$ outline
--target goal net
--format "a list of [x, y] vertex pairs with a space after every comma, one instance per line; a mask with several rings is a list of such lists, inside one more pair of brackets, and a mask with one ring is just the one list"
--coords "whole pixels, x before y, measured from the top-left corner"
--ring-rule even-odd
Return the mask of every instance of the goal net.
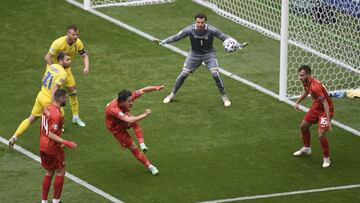
[[[280, 60], [286, 60], [287, 67], [285, 77], [286, 82], [285, 89], [287, 98], [299, 96], [303, 90], [301, 83], [298, 79], [297, 72], [297, 68], [303, 64], [309, 64], [312, 68], [314, 77], [322, 81], [329, 91], [339, 90], [360, 87], [360, 0], [283, 0], [288, 1], [287, 20], [288, 27], [286, 28], [288, 35], [286, 42], [287, 51], [285, 57], [282, 55]], [[240, 24], [255, 30], [265, 35], [277, 40], [281, 40], [282, 14], [282, 0], [194, 0], [196, 2], [210, 8], [219, 14]]]
[[84, 0], [84, 7], [91, 8], [109, 7], [112, 6], [137, 6], [155, 4], [166, 3], [176, 1], [174, 0]]

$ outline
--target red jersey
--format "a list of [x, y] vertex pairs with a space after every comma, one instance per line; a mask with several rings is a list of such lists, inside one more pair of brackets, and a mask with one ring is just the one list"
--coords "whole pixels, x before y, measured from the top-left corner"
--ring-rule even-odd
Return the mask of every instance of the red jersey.
[[50, 104], [49, 106], [44, 109], [42, 116], [40, 128], [40, 151], [44, 152], [48, 154], [55, 154], [63, 150], [61, 146], [61, 143], [58, 143], [53, 140], [49, 138], [49, 132], [51, 132], [57, 135], [57, 136], [61, 136], [63, 123], [63, 119], [61, 115], [60, 109], [56, 105]]
[[308, 84], [303, 84], [304, 86], [305, 91], [312, 95], [311, 96], [313, 101], [312, 105], [311, 109], [312, 108], [318, 111], [324, 111], [324, 107], [322, 103], [325, 99], [326, 100], [329, 106], [329, 111], [331, 112], [329, 113], [334, 112], [334, 108], [333, 103], [326, 89], [322, 83], [318, 81], [314, 78], [310, 77], [309, 82]]
[[[121, 119], [126, 115], [131, 115], [129, 111], [125, 109], [122, 109], [118, 104], [117, 99], [114, 99], [114, 100], [107, 104], [105, 110], [105, 122], [107, 129], [114, 133], [123, 132], [125, 132], [131, 126], [126, 122]], [[133, 101], [143, 94], [139, 91], [134, 91], [131, 96]]]

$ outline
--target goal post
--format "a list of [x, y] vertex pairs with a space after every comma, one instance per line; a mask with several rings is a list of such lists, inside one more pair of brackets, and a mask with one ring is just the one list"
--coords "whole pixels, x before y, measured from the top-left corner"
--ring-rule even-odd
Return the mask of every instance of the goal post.
[[297, 76], [297, 68], [303, 64], [308, 64], [312, 67], [314, 76], [324, 83], [329, 91], [348, 89], [360, 87], [360, 0], [265, 0], [192, 0], [211, 9], [220, 15], [242, 25], [259, 32], [267, 36], [280, 41], [279, 98], [281, 100], [292, 98], [299, 96], [302, 91], [302, 85]]

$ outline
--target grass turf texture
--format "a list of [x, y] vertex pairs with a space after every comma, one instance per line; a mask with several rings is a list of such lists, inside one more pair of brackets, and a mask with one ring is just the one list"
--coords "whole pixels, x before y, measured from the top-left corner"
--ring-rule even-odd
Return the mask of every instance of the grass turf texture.
[[[223, 77], [227, 91], [234, 104], [229, 108], [223, 108], [218, 91], [209, 73], [203, 67], [189, 77], [178, 94], [175, 102], [168, 105], [162, 104], [161, 99], [168, 94], [184, 60], [182, 56], [154, 44], [115, 25], [63, 2], [51, 0], [34, 3], [30, 0], [17, 2], [6, 0], [0, 6], [1, 29], [0, 44], [3, 52], [0, 64], [3, 78], [1, 82], [1, 119], [0, 134], [8, 139], [21, 121], [29, 114], [40, 85], [40, 81], [45, 68], [43, 58], [52, 41], [65, 33], [68, 25], [74, 23], [80, 27], [80, 37], [89, 51], [91, 67], [90, 76], [82, 77], [82, 62], [78, 55], [72, 66], [77, 82], [81, 116], [87, 124], [86, 129], [72, 125], [70, 107], [66, 108], [66, 131], [63, 137], [76, 141], [79, 145], [75, 151], [66, 150], [66, 156], [69, 172], [125, 202], [190, 202], [327, 187], [352, 184], [359, 184], [359, 138], [336, 127], [329, 137], [333, 164], [328, 170], [321, 169], [322, 157], [313, 126], [313, 155], [308, 158], [293, 158], [291, 154], [301, 146], [298, 126], [305, 113], [297, 113], [291, 107], [227, 77]], [[177, 3], [135, 8], [111, 8], [104, 11], [159, 38], [175, 33], [193, 21], [193, 15], [198, 12], [207, 12], [211, 23], [233, 36], [243, 41], [251, 41], [252, 45], [242, 51], [229, 55], [220, 50], [220, 42], [216, 43], [220, 65], [274, 91], [277, 87], [278, 56], [274, 56], [274, 50], [278, 50], [278, 43], [251, 31], [235, 25], [204, 8], [185, 0]], [[147, 156], [160, 170], [160, 176], [152, 177], [128, 151], [123, 151], [105, 128], [103, 111], [106, 104], [115, 97], [118, 91], [124, 88], [134, 90], [147, 85], [164, 83], [169, 85], [164, 91], [149, 93], [136, 101], [133, 114], [137, 115], [147, 108], [152, 108], [153, 114], [141, 123], [145, 134], [145, 140], [150, 150]], [[0, 167], [1, 183], [0, 197], [6, 202], [21, 200], [28, 202], [39, 201], [42, 171], [38, 164], [2, 146]], [[314, 203], [329, 200], [341, 202], [359, 202], [360, 189], [345, 190], [268, 199], [267, 202], [296, 202], [311, 199]], [[73, 195], [82, 193], [81, 188], [67, 179], [62, 200], [78, 202], [84, 199], [87, 203], [107, 201], [90, 192], [84, 193], [86, 197]], [[37, 120], [17, 143], [38, 155], [39, 129]], [[356, 105], [355, 99], [335, 102], [344, 113], [337, 112], [336, 118], [349, 118], [350, 109], [354, 110], [354, 106], [341, 106], [340, 102], [352, 102]], [[6, 188], [17, 188], [24, 179], [34, 184], [23, 185], [14, 198], [14, 189]], [[187, 39], [176, 44], [184, 50], [189, 46]], [[16, 173], [20, 178], [8, 177], [7, 173]]]

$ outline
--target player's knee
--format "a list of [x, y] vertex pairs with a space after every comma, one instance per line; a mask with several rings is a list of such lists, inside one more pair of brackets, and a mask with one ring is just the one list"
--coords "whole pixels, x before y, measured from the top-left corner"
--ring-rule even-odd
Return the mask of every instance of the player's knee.
[[64, 168], [58, 169], [56, 169], [55, 174], [56, 172], [56, 176], [64, 176], [65, 174], [65, 166]]
[[47, 169], [46, 171], [46, 175], [50, 177], [53, 177], [54, 174], [54, 170], [51, 170]]

